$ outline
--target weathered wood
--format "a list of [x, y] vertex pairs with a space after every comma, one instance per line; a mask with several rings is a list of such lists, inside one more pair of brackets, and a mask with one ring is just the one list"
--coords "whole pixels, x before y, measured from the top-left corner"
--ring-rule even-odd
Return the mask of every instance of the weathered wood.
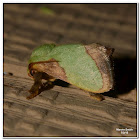
[[[48, 15], [41, 12], [40, 9], [43, 5], [36, 5], [4, 4], [4, 72], [9, 72], [14, 75], [4, 75], [4, 136], [94, 136], [126, 136], [137, 137], [137, 113], [136, 90], [136, 77], [130, 80], [135, 85], [128, 87], [125, 85], [126, 90], [116, 90], [106, 93], [105, 100], [101, 102], [92, 100], [87, 93], [71, 85], [64, 87], [56, 85], [50, 90], [45, 90], [38, 96], [30, 100], [25, 99], [29, 95], [28, 91], [33, 84], [33, 80], [28, 77], [27, 72], [27, 62], [33, 49], [37, 46], [46, 43], [66, 44], [67, 43], [86, 43], [88, 44], [96, 42], [115, 48], [114, 56], [118, 63], [123, 61], [129, 72], [120, 73], [122, 77], [118, 78], [116, 84], [124, 80], [129, 76], [129, 73], [136, 73], [136, 68], [135, 64], [136, 60], [136, 4], [105, 5], [93, 4], [94, 5], [76, 4], [78, 5], [50, 4], [46, 5], [50, 9], [54, 10], [55, 14], [53, 15]], [[130, 128], [134, 129], [127, 134], [121, 134], [121, 132], [116, 130], [116, 128]], [[117, 73], [121, 69], [122, 64], [116, 64], [120, 68], [115, 70]], [[111, 97], [112, 94], [116, 94], [118, 98]], [[131, 99], [133, 95], [133, 101]], [[131, 65], [127, 67], [130, 63]]]

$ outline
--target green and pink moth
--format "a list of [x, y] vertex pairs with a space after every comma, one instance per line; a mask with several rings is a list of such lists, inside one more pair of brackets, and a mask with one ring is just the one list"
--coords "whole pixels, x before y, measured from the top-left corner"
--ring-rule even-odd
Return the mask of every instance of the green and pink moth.
[[33, 51], [29, 60], [28, 71], [28, 75], [32, 77], [34, 80], [34, 84], [30, 90], [31, 95], [26, 98], [30, 99], [34, 97], [39, 94], [39, 91], [41, 87], [46, 86], [42, 83], [42, 79], [48, 80], [47, 81], [47, 86], [51, 85], [54, 80], [58, 79], [62, 80], [91, 93], [95, 93], [91, 96], [98, 100], [102, 100], [102, 96], [96, 93], [103, 93], [108, 91], [113, 88], [113, 72], [111, 64], [111, 57], [114, 49], [108, 48], [98, 44], [94, 43], [89, 45], [75, 44], [63, 45], [57, 46], [53, 44], [47, 44], [40, 46]]

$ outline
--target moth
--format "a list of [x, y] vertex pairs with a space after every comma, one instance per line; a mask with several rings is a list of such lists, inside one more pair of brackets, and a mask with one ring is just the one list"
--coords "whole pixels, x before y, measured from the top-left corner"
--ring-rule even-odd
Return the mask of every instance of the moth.
[[[97, 100], [102, 100], [105, 98], [99, 93], [103, 93], [108, 91], [112, 89], [114, 84], [113, 73], [112, 60], [111, 62], [113, 51], [114, 53], [114, 49], [106, 47], [102, 45], [95, 43], [89, 45], [75, 44], [60, 45], [58, 46], [54, 44], [45, 44], [38, 47], [33, 51], [29, 60], [28, 65], [28, 75], [34, 79], [34, 83], [30, 90], [28, 91], [32, 94], [26, 98], [31, 99], [39, 94], [41, 89], [46, 86], [51, 86], [56, 79], [59, 79], [71, 84], [91, 94], [88, 94], [93, 98]], [[42, 79], [46, 79], [46, 83], [41, 82], [44, 81]]]

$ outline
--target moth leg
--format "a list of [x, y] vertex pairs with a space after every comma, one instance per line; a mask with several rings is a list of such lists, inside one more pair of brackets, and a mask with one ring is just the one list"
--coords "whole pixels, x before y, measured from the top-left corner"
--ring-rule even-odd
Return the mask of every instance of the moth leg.
[[28, 91], [31, 93], [27, 98], [27, 99], [31, 99], [38, 95], [39, 94], [39, 90], [42, 86], [42, 81], [41, 83], [42, 77], [42, 73], [40, 72], [36, 72], [34, 75], [33, 73], [34, 83], [30, 90]]
[[[30, 90], [28, 91], [31, 93], [27, 98], [27, 99], [31, 99], [40, 94], [42, 91], [50, 89], [54, 86], [53, 83], [54, 80], [55, 82], [55, 79], [47, 74], [45, 73], [39, 72], [37, 72], [33, 74], [34, 82], [34, 83]], [[43, 83], [42, 80], [44, 79], [47, 81]]]
[[53, 82], [48, 80], [47, 82], [43, 83], [42, 84], [42, 88], [41, 86], [40, 92], [45, 91], [43, 90], [48, 90], [54, 87], [54, 86]]
[[51, 76], [47, 75], [49, 74], [43, 73], [42, 77], [44, 77], [42, 78], [46, 80], [46, 82], [42, 83], [43, 86], [41, 87], [49, 89], [53, 87], [53, 83], [56, 79]]
[[106, 98], [104, 96], [98, 93], [93, 93], [89, 92], [90, 97], [95, 100], [100, 101], [104, 100]]

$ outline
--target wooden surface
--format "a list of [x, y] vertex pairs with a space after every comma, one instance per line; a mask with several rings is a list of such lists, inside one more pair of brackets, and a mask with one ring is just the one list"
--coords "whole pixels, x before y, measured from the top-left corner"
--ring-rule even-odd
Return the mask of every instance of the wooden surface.
[[[125, 137], [129, 136], [136, 137], [137, 135], [137, 113], [136, 90], [136, 10], [136, 4], [81, 4], [70, 4], [66, 5], [62, 4], [49, 4], [45, 5], [41, 4], [21, 4], [4, 4], [4, 72], [11, 72], [13, 75], [8, 74], [4, 75], [4, 137], [13, 136], [89, 136], [93, 137], [98, 136], [110, 136], [114, 137], [118, 136]], [[100, 102], [92, 100], [87, 93], [71, 85], [63, 86], [67, 84], [62, 82], [57, 82], [53, 89], [44, 91], [38, 96], [30, 100], [25, 99], [29, 95], [28, 91], [34, 82], [27, 76], [27, 70], [28, 60], [34, 48], [42, 44], [49, 43], [61, 44], [76, 43], [80, 43], [89, 44], [94, 42], [115, 48], [114, 59], [115, 83], [114, 90], [104, 94], [106, 99], [104, 101]], [[121, 134], [121, 132], [116, 130], [116, 128], [130, 128], [134, 129], [127, 134]], [[40, 8], [45, 6], [52, 10], [52, 14], [41, 11]]]

